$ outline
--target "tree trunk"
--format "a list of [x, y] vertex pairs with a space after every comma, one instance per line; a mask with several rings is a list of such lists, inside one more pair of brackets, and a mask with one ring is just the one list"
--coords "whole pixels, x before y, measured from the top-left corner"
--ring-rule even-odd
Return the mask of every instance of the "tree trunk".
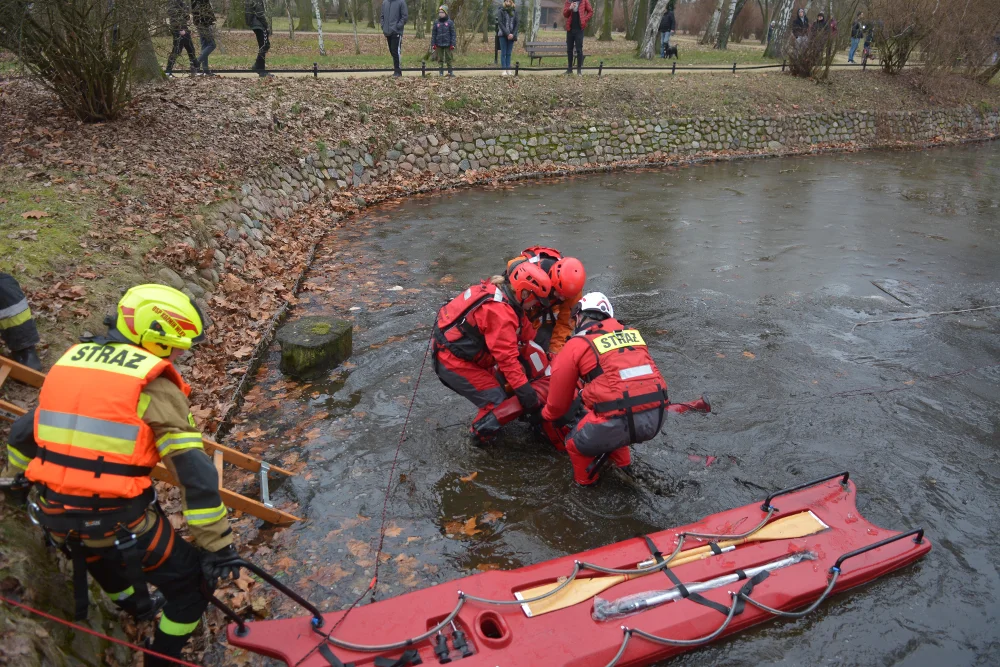
[[288, 27], [289, 39], [292, 40], [294, 39], [294, 27], [293, 16], [291, 10], [291, 4], [292, 0], [286, 0], [285, 5], [286, 13], [288, 21]]
[[615, 0], [604, 0], [604, 13], [601, 31], [598, 40], [601, 41], [612, 41], [612, 25], [614, 10]]
[[367, 8], [369, 21], [368, 22], [367, 27], [374, 29], [376, 27], [375, 22], [377, 18], [379, 18], [380, 7], [377, 9], [375, 3], [379, 0], [370, 0], [372, 1], [367, 3]]
[[245, 22], [244, 7], [243, 0], [231, 0], [224, 25], [224, 27], [234, 29], [245, 29], [247, 26]]
[[482, 39], [482, 43], [487, 44], [489, 43], [488, 36], [489, 38], [490, 17], [489, 15], [492, 8], [492, 0], [483, 0], [482, 11], [485, 15], [485, 20], [482, 28], [483, 32]]
[[415, 37], [418, 39], [425, 39], [424, 23], [426, 10], [426, 0], [418, 0], [415, 13], [416, 17], [414, 22], [415, 32]]
[[719, 23], [721, 18], [721, 14], [724, 0], [716, 0], [716, 4], [715, 9], [709, 22], [706, 27], [706, 31], [701, 40], [700, 44], [710, 44], [715, 40]]
[[769, 24], [770, 19], [769, 12], [769, 0], [757, 0], [758, 6], [760, 10], [764, 27], [762, 33], [758, 37], [761, 45], [766, 45], [768, 32], [770, 27]]
[[624, 21], [625, 29], [625, 36], [626, 40], [634, 40], [634, 20], [635, 16], [634, 5], [634, 0], [631, 7], [629, 0], [623, 0]]
[[734, 22], [746, 4], [747, 0], [731, 0], [728, 18], [726, 22], [719, 31], [715, 49], [726, 50]]
[[[662, 18], [666, 11], [669, 0], [659, 0], [646, 21], [644, 28], [643, 37], [638, 56], [645, 59], [652, 59], [655, 53], [659, 52], [658, 42], [659, 32], [659, 25]], [[641, 13], [644, 9], [645, 0], [641, 1], [639, 7]], [[644, 18], [640, 15], [640, 23]]]
[[777, 5], [775, 9], [776, 20], [775, 29], [771, 40], [768, 44], [764, 56], [771, 58], [781, 58], [784, 47], [784, 41], [791, 19], [792, 9], [794, 5], [794, 0], [780, 0], [781, 4]]
[[530, 41], [537, 41], [537, 36], [540, 29], [541, 15], [541, 7], [540, 0], [532, 0], [533, 15], [530, 36]]
[[164, 78], [152, 41], [151, 36], [147, 36], [145, 40], [139, 45], [133, 65], [133, 78], [137, 81], [143, 82], [150, 81], [155, 81]]
[[310, 32], [316, 29], [312, 21], [312, 11], [311, 0], [296, 0], [296, 10], [298, 21], [296, 30], [306, 32]]
[[322, 24], [318, 2], [320, 0], [312, 0], [313, 11], [317, 22], [316, 28], [318, 37], [319, 54], [326, 57], [326, 53], [322, 28]]
[[[644, 48], [646, 30], [649, 17], [649, 0], [638, 0], [635, 12], [635, 27], [633, 28], [635, 39], [637, 43], [637, 53], [641, 53]], [[665, 0], [661, 0], [660, 4], [664, 4], [663, 12], [665, 13]], [[646, 58], [652, 57], [651, 55]]]

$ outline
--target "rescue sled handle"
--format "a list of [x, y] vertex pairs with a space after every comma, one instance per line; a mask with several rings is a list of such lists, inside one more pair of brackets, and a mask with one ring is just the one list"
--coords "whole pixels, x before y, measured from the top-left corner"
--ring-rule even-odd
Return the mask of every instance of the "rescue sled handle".
[[850, 476], [850, 471], [845, 471], [840, 473], [817, 479], [798, 485], [777, 491], [767, 496], [761, 507], [761, 511], [778, 511], [770, 504], [774, 498], [820, 484], [841, 476], [841, 485], [846, 491]]
[[[311, 613], [313, 617], [311, 623], [314, 628], [322, 627], [324, 620], [320, 611], [312, 604], [297, 593], [283, 584], [273, 576], [256, 565], [244, 559], [239, 559], [234, 562], [241, 567], [249, 570]], [[249, 631], [244, 620], [231, 608], [213, 595], [208, 593], [208, 599], [211, 604], [216, 607], [233, 622], [237, 625], [236, 634], [241, 637], [245, 636]]]

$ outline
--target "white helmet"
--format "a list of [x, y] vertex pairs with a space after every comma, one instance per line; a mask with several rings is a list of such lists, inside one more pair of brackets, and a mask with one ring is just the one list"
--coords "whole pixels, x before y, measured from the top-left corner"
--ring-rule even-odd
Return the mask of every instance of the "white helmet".
[[609, 299], [603, 293], [597, 292], [592, 292], [584, 295], [577, 304], [574, 309], [574, 314], [585, 313], [589, 313], [599, 319], [614, 318], [614, 311]]

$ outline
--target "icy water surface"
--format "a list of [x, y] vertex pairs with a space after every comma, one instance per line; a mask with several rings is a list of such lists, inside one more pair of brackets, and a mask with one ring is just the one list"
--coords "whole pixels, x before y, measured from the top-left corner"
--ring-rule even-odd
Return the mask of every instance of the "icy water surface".
[[285, 533], [288, 579], [328, 610], [343, 607], [368, 585], [386, 482], [437, 306], [467, 285], [501, 269], [505, 260], [530, 244], [552, 245], [585, 261], [590, 287], [611, 294], [619, 317], [642, 331], [677, 401], [711, 395], [714, 414], [673, 416], [661, 437], [635, 448], [640, 482], [610, 476], [593, 490], [573, 487], [568, 461], [515, 425], [489, 449], [474, 448], [464, 435], [475, 408], [440, 385], [427, 362], [395, 473], [380, 598], [493, 567], [512, 568], [689, 522], [713, 512], [759, 500], [771, 490], [848, 469], [860, 487], [860, 512], [877, 525], [899, 530], [924, 525], [936, 547], [925, 561], [828, 603], [807, 620], [772, 623], [680, 658], [674, 664], [876, 664], [937, 665], [996, 664], [1000, 621], [1000, 462], [997, 457], [1000, 384], [1000, 310], [852, 327], [862, 321], [1000, 304], [1000, 143], [913, 153], [879, 153], [719, 164], [665, 171], [601, 175], [411, 200], [395, 208], [372, 211], [327, 239], [295, 314], [335, 314], [355, 320], [354, 356], [348, 366], [305, 385], [281, 378], [274, 349], [234, 437], [287, 451], [281, 461], [306, 463], [301, 476], [277, 491], [278, 499], [293, 500], [309, 522]]

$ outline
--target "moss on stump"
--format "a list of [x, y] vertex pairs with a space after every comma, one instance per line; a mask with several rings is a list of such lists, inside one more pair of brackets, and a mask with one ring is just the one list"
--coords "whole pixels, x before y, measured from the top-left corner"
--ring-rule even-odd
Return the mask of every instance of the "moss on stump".
[[349, 322], [321, 316], [310, 316], [288, 323], [278, 331], [277, 338], [281, 347], [281, 371], [294, 377], [303, 377], [316, 376], [348, 359], [352, 352], [352, 326]]

